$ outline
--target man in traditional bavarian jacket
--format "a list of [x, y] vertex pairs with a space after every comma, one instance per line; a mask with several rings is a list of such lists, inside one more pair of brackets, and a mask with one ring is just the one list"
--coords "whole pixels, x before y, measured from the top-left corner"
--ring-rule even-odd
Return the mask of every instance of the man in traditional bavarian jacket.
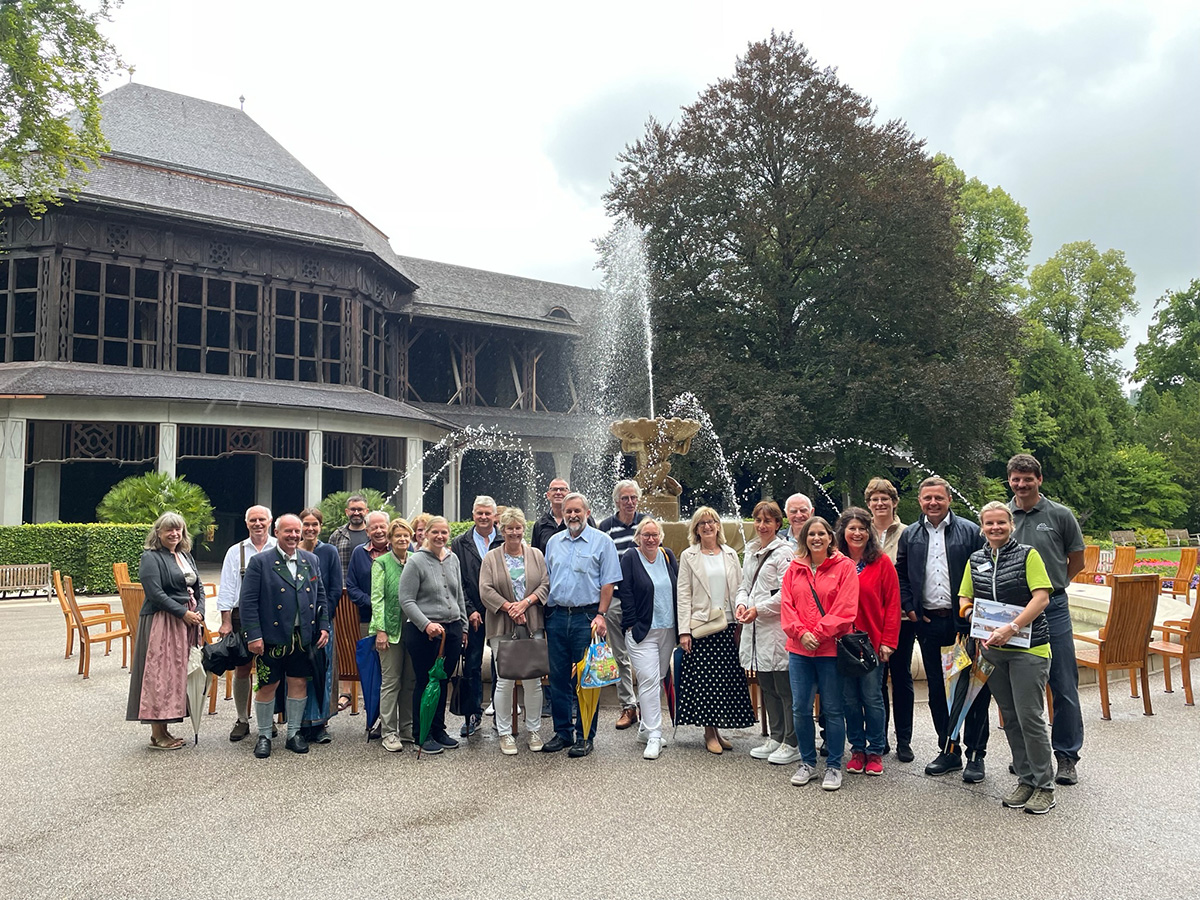
[[315, 555], [299, 548], [302, 522], [297, 515], [286, 514], [279, 517], [275, 526], [276, 546], [252, 557], [243, 578], [240, 597], [242, 631], [249, 651], [255, 655], [259, 689], [255, 695], [255, 710], [258, 728], [255, 756], [263, 759], [270, 755], [274, 698], [281, 678], [287, 682], [287, 748], [297, 753], [307, 753], [309, 744], [300, 732], [307, 695], [306, 679], [314, 674], [309, 654], [310, 647], [323, 648], [328, 641], [330, 624], [329, 609], [320, 573], [320, 565]]

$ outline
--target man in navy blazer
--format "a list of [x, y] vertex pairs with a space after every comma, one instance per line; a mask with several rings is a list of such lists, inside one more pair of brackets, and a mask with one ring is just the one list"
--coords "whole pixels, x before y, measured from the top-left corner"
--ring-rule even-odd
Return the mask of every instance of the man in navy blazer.
[[315, 555], [299, 548], [302, 526], [298, 515], [284, 514], [275, 523], [276, 546], [252, 557], [243, 577], [239, 601], [242, 631], [248, 650], [255, 655], [259, 688], [254, 697], [259, 736], [254, 751], [257, 758], [270, 756], [274, 699], [280, 679], [287, 678], [287, 748], [297, 753], [307, 753], [309, 744], [300, 732], [307, 695], [307, 679], [314, 675], [309, 653], [311, 647], [322, 648], [328, 643], [330, 625], [329, 608], [320, 573], [320, 564]]

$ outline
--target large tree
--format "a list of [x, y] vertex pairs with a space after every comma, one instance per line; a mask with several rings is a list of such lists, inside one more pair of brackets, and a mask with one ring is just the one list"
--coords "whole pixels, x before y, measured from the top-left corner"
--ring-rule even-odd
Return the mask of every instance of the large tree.
[[1200, 279], [1193, 279], [1186, 290], [1180, 291], [1168, 291], [1155, 302], [1156, 311], [1145, 342], [1137, 346], [1134, 376], [1152, 386], [1159, 392], [1176, 389], [1189, 381], [1200, 382]]
[[708, 88], [671, 126], [651, 120], [642, 139], [626, 148], [605, 199], [611, 215], [628, 217], [646, 230], [656, 339], [655, 378], [660, 394], [694, 390], [733, 449], [796, 448], [823, 439], [860, 439], [905, 444], [932, 466], [977, 473], [989, 454], [989, 423], [1008, 416], [1012, 391], [1006, 352], [1014, 341], [1014, 325], [996, 294], [972, 290], [971, 263], [957, 252], [962, 239], [954, 197], [922, 146], [899, 120], [879, 123], [869, 100], [839, 81], [834, 69], [821, 69], [792, 36], [773, 34], [738, 59], [733, 76]]
[[1123, 252], [1111, 248], [1101, 253], [1090, 240], [1064, 244], [1050, 259], [1033, 269], [1030, 275], [1029, 297], [1024, 309], [1026, 315], [1041, 322], [1057, 334], [1064, 343], [1080, 352], [1089, 371], [1112, 376], [1121, 373], [1114, 353], [1124, 347], [1128, 335], [1124, 319], [1138, 310], [1134, 296], [1134, 273], [1126, 264]]
[[936, 171], [947, 183], [957, 198], [959, 229], [962, 235], [959, 252], [969, 259], [972, 269], [972, 283], [976, 290], [997, 291], [1008, 300], [1015, 300], [1022, 295], [1027, 269], [1027, 259], [1032, 241], [1026, 209], [1001, 187], [991, 187], [974, 177], [968, 178], [949, 155], [939, 154], [935, 157]]
[[21, 201], [35, 216], [44, 212], [48, 204], [58, 203], [59, 191], [73, 197], [85, 182], [86, 172], [108, 148], [100, 127], [100, 83], [121, 65], [113, 47], [98, 29], [99, 22], [107, 18], [114, 2], [102, 0], [92, 13], [73, 0], [0, 0], [0, 205], [7, 207]]

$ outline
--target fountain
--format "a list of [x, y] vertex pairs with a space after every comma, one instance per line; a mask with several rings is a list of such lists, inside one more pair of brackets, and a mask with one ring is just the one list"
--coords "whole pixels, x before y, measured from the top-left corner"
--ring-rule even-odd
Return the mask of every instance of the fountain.
[[669, 474], [671, 466], [668, 458], [673, 454], [684, 455], [689, 451], [692, 439], [700, 429], [700, 421], [688, 419], [658, 417], [621, 420], [610, 425], [610, 432], [621, 441], [622, 451], [636, 455], [637, 467], [635, 479], [643, 490], [641, 509], [664, 521], [675, 522], [680, 519], [679, 496], [683, 488]]

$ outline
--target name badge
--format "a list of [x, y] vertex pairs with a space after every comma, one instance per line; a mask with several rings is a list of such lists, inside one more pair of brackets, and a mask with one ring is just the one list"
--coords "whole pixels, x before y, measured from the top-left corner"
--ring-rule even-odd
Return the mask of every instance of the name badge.
[[980, 566], [979, 569], [980, 572], [986, 572], [992, 569], [992, 562], [986, 562]]

